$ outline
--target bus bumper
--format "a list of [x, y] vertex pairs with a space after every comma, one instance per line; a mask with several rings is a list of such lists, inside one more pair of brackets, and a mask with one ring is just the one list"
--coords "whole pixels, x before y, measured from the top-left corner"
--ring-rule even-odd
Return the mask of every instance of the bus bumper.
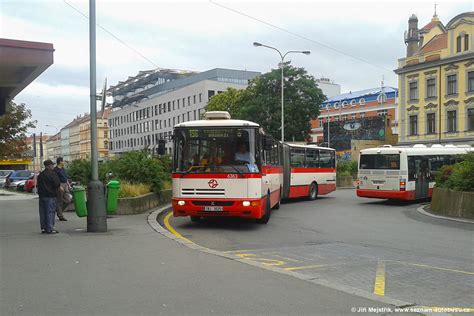
[[381, 190], [375, 190], [357, 189], [356, 192], [358, 197], [371, 198], [387, 199], [408, 200], [414, 200], [415, 198], [415, 191], [403, 191]]
[[[253, 219], [260, 219], [264, 214], [264, 208], [266, 200], [265, 198], [259, 199], [233, 199], [231, 200], [227, 199], [223, 200], [215, 199], [210, 200], [182, 198], [172, 198], [172, 208], [174, 217], [187, 216], [192, 216], [213, 217], [217, 216], [221, 217], [239, 217]], [[206, 210], [207, 207], [214, 207], [220, 210]], [[249, 202], [250, 206], [244, 206], [244, 202]]]

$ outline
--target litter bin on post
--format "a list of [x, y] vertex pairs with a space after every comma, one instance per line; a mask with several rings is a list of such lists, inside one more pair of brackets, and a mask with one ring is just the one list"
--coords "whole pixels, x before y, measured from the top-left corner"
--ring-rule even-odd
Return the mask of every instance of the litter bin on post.
[[75, 210], [76, 213], [78, 217], [86, 217], [88, 213], [87, 214], [86, 197], [86, 193], [84, 187], [80, 186], [75, 186], [72, 191], [73, 199]]
[[107, 209], [107, 214], [115, 214], [117, 210], [118, 206], [118, 199], [120, 187], [120, 183], [118, 181], [112, 180], [114, 181], [110, 181], [107, 185], [107, 204], [106, 211]]

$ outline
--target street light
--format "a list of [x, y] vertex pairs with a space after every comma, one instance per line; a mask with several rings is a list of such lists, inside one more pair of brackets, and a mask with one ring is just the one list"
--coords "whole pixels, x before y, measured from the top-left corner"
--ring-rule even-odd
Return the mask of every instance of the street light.
[[59, 130], [58, 127], [51, 125], [47, 124], [44, 126], [49, 127], [51, 127], [56, 129], [56, 134], [57, 134]]
[[283, 143], [284, 139], [284, 59], [288, 54], [293, 53], [299, 53], [307, 55], [311, 54], [310, 53], [310, 51], [289, 51], [283, 54], [276, 48], [256, 42], [252, 43], [256, 47], [265, 47], [274, 50], [279, 53], [279, 54], [281, 58], [281, 140]]

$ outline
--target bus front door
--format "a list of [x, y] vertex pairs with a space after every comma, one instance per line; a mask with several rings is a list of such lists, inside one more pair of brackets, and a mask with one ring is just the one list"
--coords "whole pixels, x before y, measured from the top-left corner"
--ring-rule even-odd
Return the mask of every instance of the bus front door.
[[415, 199], [422, 199], [428, 197], [429, 185], [429, 174], [428, 159], [425, 157], [416, 156], [415, 159], [416, 180], [415, 187], [416, 185]]

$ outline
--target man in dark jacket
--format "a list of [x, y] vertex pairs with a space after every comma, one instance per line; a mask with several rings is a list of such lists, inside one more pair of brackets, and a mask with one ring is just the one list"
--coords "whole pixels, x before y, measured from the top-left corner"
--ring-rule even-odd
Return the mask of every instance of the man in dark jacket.
[[54, 229], [55, 214], [56, 206], [57, 191], [61, 189], [59, 179], [57, 175], [54, 171], [54, 163], [50, 160], [46, 160], [44, 163], [45, 168], [38, 176], [37, 182], [39, 199], [39, 208], [40, 222], [42, 233], [51, 234], [55, 234], [59, 232]]
[[54, 170], [58, 176], [62, 190], [58, 190], [56, 204], [56, 212], [58, 217], [60, 221], [68, 221], [63, 214], [64, 210], [67, 208], [71, 201], [66, 201], [66, 194], [69, 194], [69, 179], [64, 168], [64, 161], [63, 157], [59, 157], [56, 159], [57, 163]]

